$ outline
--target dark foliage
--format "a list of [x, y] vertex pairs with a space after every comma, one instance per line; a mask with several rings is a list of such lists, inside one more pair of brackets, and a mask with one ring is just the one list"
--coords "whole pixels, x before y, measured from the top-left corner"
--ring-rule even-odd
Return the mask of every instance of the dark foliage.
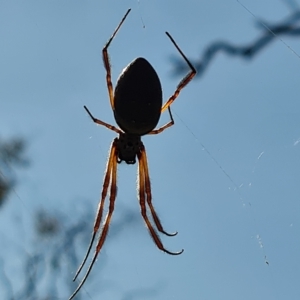
[[16, 174], [14, 171], [14, 167], [24, 167], [28, 166], [29, 162], [24, 156], [26, 145], [24, 140], [20, 138], [13, 138], [7, 141], [5, 141], [0, 139], [0, 205], [1, 207], [7, 198], [9, 193], [14, 187], [17, 181]]

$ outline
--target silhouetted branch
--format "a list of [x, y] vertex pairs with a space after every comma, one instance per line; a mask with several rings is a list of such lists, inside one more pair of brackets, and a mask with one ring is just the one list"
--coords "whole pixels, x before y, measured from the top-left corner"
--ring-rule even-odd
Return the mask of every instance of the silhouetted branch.
[[[197, 70], [197, 77], [200, 78], [206, 69], [213, 59], [219, 52], [223, 52], [229, 55], [234, 56], [238, 56], [247, 59], [251, 59], [256, 55], [264, 48], [274, 40], [280, 36], [284, 35], [287, 36], [300, 36], [300, 9], [292, 14], [286, 19], [282, 22], [278, 24], [270, 24], [264, 21], [256, 23], [261, 31], [261, 36], [259, 37], [253, 42], [248, 45], [241, 46], [237, 46], [225, 41], [220, 41], [214, 42], [206, 48], [206, 49], [199, 60], [189, 59]], [[184, 74], [188, 72], [188, 67], [184, 61], [183, 62], [181, 58], [171, 57], [175, 65], [175, 74], [180, 75]]]

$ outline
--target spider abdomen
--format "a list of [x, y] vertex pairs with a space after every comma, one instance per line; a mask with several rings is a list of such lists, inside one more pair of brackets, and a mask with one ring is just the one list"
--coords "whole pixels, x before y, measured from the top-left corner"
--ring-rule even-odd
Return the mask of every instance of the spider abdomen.
[[162, 90], [159, 78], [155, 70], [147, 60], [143, 58], [137, 58], [126, 67], [121, 74], [117, 82], [114, 94], [114, 115], [117, 123], [124, 132], [139, 135], [145, 135], [155, 128], [160, 118], [162, 103]]

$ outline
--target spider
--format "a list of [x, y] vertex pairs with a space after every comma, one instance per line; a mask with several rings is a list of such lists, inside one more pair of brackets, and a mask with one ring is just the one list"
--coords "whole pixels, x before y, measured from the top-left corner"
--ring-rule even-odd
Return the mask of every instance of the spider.
[[[108, 48], [131, 10], [129, 8], [102, 51], [103, 59], [106, 72], [106, 80], [110, 102], [116, 122], [121, 129], [104, 122], [94, 117], [85, 105], [84, 108], [94, 122], [116, 132], [119, 136], [113, 140], [106, 168], [101, 196], [94, 224], [93, 232], [87, 252], [73, 279], [74, 282], [82, 269], [88, 257], [95, 238], [100, 226], [103, 213], [104, 205], [108, 190], [110, 190], [108, 213], [104, 221], [100, 236], [97, 243], [94, 255], [85, 275], [77, 288], [68, 300], [72, 300], [85, 282], [90, 272], [103, 245], [107, 235], [114, 208], [117, 191], [117, 163], [124, 161], [128, 164], [135, 164], [138, 158], [138, 193], [142, 216], [152, 238], [159, 249], [171, 255], [178, 255], [182, 253], [183, 249], [178, 252], [172, 252], [165, 249], [156, 231], [150, 221], [147, 215], [147, 205], [149, 208], [155, 225], [158, 231], [168, 236], [174, 236], [178, 233], [168, 233], [164, 230], [152, 204], [152, 198], [148, 166], [145, 148], [141, 140], [141, 136], [148, 134], [158, 134], [175, 124], [173, 118], [170, 107], [181, 91], [192, 79], [196, 75], [196, 70], [189, 61], [168, 32], [166, 34], [177, 49], [190, 68], [190, 73], [180, 82], [172, 96], [162, 106], [162, 89], [157, 73], [147, 60], [141, 57], [136, 59], [125, 68], [118, 79], [114, 92], [111, 80], [111, 70], [108, 53]], [[171, 120], [166, 124], [158, 129], [154, 129], [158, 123], [160, 116], [167, 108]]]

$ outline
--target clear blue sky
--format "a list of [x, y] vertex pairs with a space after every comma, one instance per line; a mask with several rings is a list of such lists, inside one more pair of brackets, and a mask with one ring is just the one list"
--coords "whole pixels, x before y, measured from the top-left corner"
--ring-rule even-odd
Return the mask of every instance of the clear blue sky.
[[[300, 39], [281, 37], [249, 61], [223, 54], [218, 55], [203, 76], [188, 85], [173, 105], [175, 126], [157, 136], [148, 136], [143, 139], [148, 155], [153, 194], [153, 202], [167, 231], [178, 231], [178, 235], [172, 238], [161, 236], [165, 247], [172, 251], [186, 250], [181, 256], [172, 257], [159, 251], [152, 241], [140, 216], [140, 223], [123, 229], [121, 234], [111, 242], [109, 235], [103, 250], [108, 262], [102, 267], [99, 258], [85, 287], [81, 292], [84, 299], [121, 299], [123, 292], [131, 289], [152, 288], [158, 292], [144, 299], [239, 300], [267, 299], [278, 300], [284, 299], [295, 300], [300, 299], [300, 183], [300, 58], [288, 48], [300, 54]], [[28, 154], [33, 164], [20, 178], [21, 182], [0, 214], [0, 237], [5, 243], [0, 252], [6, 263], [6, 272], [14, 278], [18, 265], [16, 245], [29, 250], [32, 244], [32, 219], [38, 207], [65, 213], [72, 220], [83, 206], [97, 208], [109, 146], [116, 134], [92, 123], [82, 107], [86, 105], [97, 118], [115, 125], [108, 98], [101, 49], [128, 8], [132, 10], [109, 50], [114, 83], [123, 68], [138, 55], [147, 58], [157, 71], [162, 82], [165, 100], [173, 92], [181, 77], [173, 76], [171, 55], [177, 55], [176, 50], [165, 35], [168, 30], [188, 57], [196, 60], [211, 42], [221, 39], [237, 45], [247, 44], [261, 36], [255, 18], [235, 0], [137, 1], [37, 1], [22, 1], [0, 1], [0, 105], [0, 133], [3, 138], [19, 134], [29, 140]], [[120, 164], [118, 179], [118, 194], [112, 228], [125, 207], [131, 209], [139, 216], [140, 211], [136, 196], [136, 166]], [[272, 22], [278, 22], [291, 13], [291, 8], [283, 1], [262, 0], [256, 3], [249, 0], [240, 0], [257, 18]], [[118, 289], [99, 290], [102, 281], [117, 283]], [[161, 125], [169, 119], [164, 113]], [[66, 289], [65, 298], [70, 295]]]

